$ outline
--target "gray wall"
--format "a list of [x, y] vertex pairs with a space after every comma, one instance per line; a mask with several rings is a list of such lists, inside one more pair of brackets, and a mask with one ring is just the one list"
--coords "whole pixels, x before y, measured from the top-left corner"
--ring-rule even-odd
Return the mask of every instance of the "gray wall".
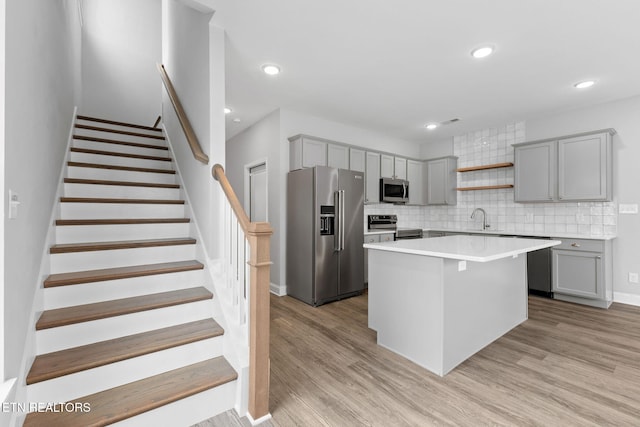
[[[37, 277], [45, 248], [50, 218], [72, 122], [79, 75], [77, 52], [79, 23], [75, 1], [50, 1], [22, 0], [6, 2], [6, 42], [5, 145], [5, 182], [3, 202], [5, 209], [5, 237], [4, 241], [5, 259], [4, 289], [5, 349], [5, 378], [14, 377], [18, 374], [28, 331], [33, 319], [29, 319], [36, 289], [41, 286], [43, 277]], [[18, 219], [7, 220], [7, 193], [10, 188], [19, 194], [21, 202]]]
[[[271, 240], [270, 251], [273, 264], [271, 270], [271, 283], [280, 284], [281, 280], [280, 269], [280, 243], [283, 236], [280, 232], [280, 218], [287, 213], [279, 209], [281, 201], [286, 195], [279, 191], [277, 185], [281, 168], [281, 163], [279, 147], [280, 135], [280, 110], [276, 110], [257, 123], [230, 139], [226, 144], [227, 168], [226, 172], [230, 182], [241, 202], [245, 203], [245, 166], [263, 161], [267, 162], [267, 171], [268, 193], [267, 199], [268, 207], [268, 220], [274, 230]], [[248, 212], [248, 206], [244, 206], [244, 210]]]
[[83, 12], [84, 22], [82, 34], [82, 76], [83, 96], [81, 113], [130, 122], [152, 125], [161, 110], [161, 83], [155, 64], [160, 62], [162, 49], [161, 26], [161, 2], [157, 0], [83, 0]]
[[[637, 163], [640, 158], [640, 96], [567, 112], [557, 113], [526, 121], [527, 140], [532, 140], [612, 127], [618, 132], [613, 139], [614, 163], [614, 195], [616, 203], [640, 203], [640, 170]], [[614, 297], [629, 297], [640, 305], [640, 285], [628, 283], [628, 272], [640, 272], [640, 215], [618, 215], [618, 238], [613, 241], [614, 261]]]

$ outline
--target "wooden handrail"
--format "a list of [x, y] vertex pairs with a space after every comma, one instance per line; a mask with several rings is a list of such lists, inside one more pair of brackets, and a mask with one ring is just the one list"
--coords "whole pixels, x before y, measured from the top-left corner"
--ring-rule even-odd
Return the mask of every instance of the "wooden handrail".
[[196, 159], [204, 164], [208, 164], [209, 158], [203, 151], [195, 133], [193, 129], [169, 77], [163, 65], [157, 63], [157, 67], [172, 104], [174, 108], [193, 154]]
[[271, 226], [265, 222], [251, 222], [239, 201], [224, 172], [224, 168], [219, 163], [212, 167], [212, 175], [220, 184], [228, 200], [249, 243], [250, 249], [250, 257], [248, 264], [250, 269], [249, 344], [249, 395], [248, 410], [255, 421], [269, 414], [270, 359], [269, 354], [270, 332], [270, 248], [270, 237], [273, 233]]

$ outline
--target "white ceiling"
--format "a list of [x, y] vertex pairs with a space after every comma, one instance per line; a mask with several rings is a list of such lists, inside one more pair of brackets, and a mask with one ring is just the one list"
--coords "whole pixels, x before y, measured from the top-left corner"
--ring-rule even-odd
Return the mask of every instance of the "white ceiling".
[[[227, 138], [235, 135], [278, 107], [294, 110], [369, 129], [400, 139], [421, 143], [439, 140], [469, 131], [640, 94], [640, 0], [332, 0], [312, 1], [290, 0], [213, 0], [214, 22], [226, 30], [226, 99], [233, 112], [227, 116]], [[470, 56], [471, 49], [486, 43], [495, 44], [496, 50], [492, 56], [478, 61]], [[266, 62], [281, 65], [282, 73], [275, 77], [266, 76], [259, 67]], [[461, 122], [429, 131], [422, 127], [428, 122], [440, 122], [459, 117]], [[589, 89], [575, 90], [573, 84], [584, 79], [597, 79], [597, 84]], [[232, 122], [233, 118], [241, 118], [240, 124]]]

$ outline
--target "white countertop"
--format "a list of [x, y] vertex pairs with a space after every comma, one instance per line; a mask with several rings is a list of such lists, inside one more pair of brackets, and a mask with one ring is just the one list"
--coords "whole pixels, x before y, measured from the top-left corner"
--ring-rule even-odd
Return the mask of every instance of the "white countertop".
[[494, 230], [464, 229], [431, 228], [430, 228], [424, 228], [423, 232], [434, 231], [481, 234], [492, 235], [525, 236], [531, 236], [532, 238], [539, 237], [561, 238], [570, 239], [604, 240], [611, 240], [617, 237], [614, 235], [583, 235], [575, 233], [557, 233], [551, 234], [543, 232], [510, 231], [500, 230]]
[[456, 235], [441, 237], [405, 240], [377, 243], [367, 243], [363, 245], [366, 249], [396, 252], [418, 255], [477, 262], [487, 262], [557, 245], [562, 241], [537, 239], [488, 236], [474, 236]]

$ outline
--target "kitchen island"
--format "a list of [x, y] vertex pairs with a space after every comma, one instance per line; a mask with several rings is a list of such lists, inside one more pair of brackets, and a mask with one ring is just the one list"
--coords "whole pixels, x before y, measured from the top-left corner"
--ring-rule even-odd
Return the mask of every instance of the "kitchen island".
[[527, 297], [526, 253], [560, 244], [557, 240], [458, 235], [454, 236], [365, 244], [369, 258], [368, 268], [369, 288], [368, 326], [377, 331], [377, 343], [407, 358], [440, 376], [444, 376], [456, 366], [487, 345], [527, 319]]

